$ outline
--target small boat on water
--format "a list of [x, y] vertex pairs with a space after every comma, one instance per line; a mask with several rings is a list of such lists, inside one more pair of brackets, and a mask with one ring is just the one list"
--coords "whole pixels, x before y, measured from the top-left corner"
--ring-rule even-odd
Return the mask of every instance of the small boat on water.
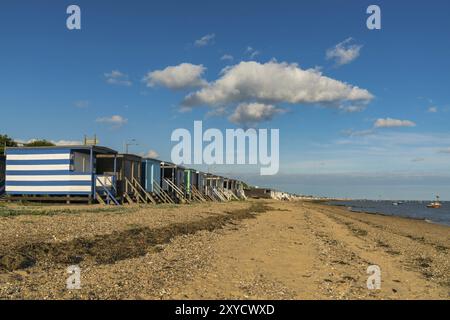
[[439, 196], [436, 196], [436, 201], [432, 202], [431, 203], [427, 205], [427, 208], [437, 209], [442, 207], [442, 205], [439, 200]]

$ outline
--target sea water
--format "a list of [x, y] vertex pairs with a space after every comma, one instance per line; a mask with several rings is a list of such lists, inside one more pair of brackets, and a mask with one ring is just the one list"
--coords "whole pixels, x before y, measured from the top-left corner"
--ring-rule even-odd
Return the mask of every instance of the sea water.
[[432, 223], [442, 224], [450, 226], [450, 201], [442, 201], [442, 207], [438, 209], [432, 209], [425, 207], [430, 201], [405, 201], [397, 205], [393, 204], [397, 201], [384, 201], [380, 200], [376, 201], [370, 200], [354, 200], [350, 201], [337, 201], [327, 202], [331, 205], [345, 206], [350, 210], [356, 212], [363, 212], [374, 213], [418, 219], [425, 220]]

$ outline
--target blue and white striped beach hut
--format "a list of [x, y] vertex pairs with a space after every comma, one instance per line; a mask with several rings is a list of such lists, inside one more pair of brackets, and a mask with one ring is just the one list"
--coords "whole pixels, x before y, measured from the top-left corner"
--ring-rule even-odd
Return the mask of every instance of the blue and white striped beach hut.
[[5, 157], [4, 155], [0, 155], [0, 195], [2, 195], [5, 191]]
[[6, 194], [11, 196], [42, 195], [53, 196], [58, 195], [75, 196], [86, 196], [90, 200], [96, 197], [99, 192], [114, 193], [116, 170], [115, 165], [112, 172], [98, 172], [96, 164], [97, 155], [104, 154], [116, 155], [117, 151], [105, 147], [85, 145], [81, 146], [28, 147], [6, 148]]

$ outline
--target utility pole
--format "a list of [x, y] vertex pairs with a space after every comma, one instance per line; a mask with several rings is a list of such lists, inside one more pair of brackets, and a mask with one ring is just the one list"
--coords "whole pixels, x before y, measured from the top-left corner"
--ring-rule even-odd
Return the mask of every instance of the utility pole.
[[125, 141], [124, 144], [124, 148], [125, 154], [128, 154], [129, 146], [135, 145], [136, 147], [138, 144], [137, 142], [136, 144], [136, 139], [132, 139], [128, 141]]

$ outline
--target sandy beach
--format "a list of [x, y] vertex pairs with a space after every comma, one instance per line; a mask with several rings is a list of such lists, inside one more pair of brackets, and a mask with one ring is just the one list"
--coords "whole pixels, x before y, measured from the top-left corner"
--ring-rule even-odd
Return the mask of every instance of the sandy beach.
[[[328, 206], [318, 203], [296, 201], [253, 200], [236, 202], [111, 208], [96, 206], [24, 206], [6, 204], [0, 208], [0, 299], [450, 299], [450, 227], [410, 219], [370, 214], [349, 212], [345, 208]], [[71, 265], [79, 265], [81, 272], [81, 290], [66, 290], [67, 269]], [[367, 268], [370, 264], [381, 267], [381, 290], [367, 290]]]

